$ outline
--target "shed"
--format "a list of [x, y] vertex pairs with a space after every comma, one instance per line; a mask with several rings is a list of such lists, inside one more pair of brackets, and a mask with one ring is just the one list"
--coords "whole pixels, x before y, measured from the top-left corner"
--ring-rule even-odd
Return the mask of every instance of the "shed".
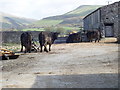
[[98, 29], [102, 31], [100, 32], [102, 32], [104, 37], [116, 37], [119, 41], [120, 36], [119, 32], [120, 20], [120, 1], [118, 2], [116, 2], [112, 4], [106, 5], [102, 7], [99, 8], [91, 13], [84, 17], [83, 22], [84, 20], [84, 30], [94, 30]]

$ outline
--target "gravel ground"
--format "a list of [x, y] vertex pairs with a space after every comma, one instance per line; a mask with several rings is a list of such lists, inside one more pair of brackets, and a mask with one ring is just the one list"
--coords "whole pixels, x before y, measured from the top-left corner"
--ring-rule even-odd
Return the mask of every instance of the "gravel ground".
[[48, 53], [45, 52], [41, 53], [40, 52], [34, 53], [26, 53], [28, 54], [18, 53], [22, 55], [17, 59], [0, 61], [2, 69], [2, 77], [0, 77], [2, 81], [0, 81], [2, 84], [2, 88], [117, 88], [118, 86], [118, 52], [119, 52], [118, 48], [118, 44], [114, 43], [110, 43], [104, 40], [104, 42], [96, 43], [82, 43], [62, 44], [54, 44], [52, 47], [52, 51]]

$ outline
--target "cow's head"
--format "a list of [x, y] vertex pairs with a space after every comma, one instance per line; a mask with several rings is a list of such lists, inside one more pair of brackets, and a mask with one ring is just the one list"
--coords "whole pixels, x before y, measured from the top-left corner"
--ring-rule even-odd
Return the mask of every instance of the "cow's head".
[[53, 32], [53, 38], [54, 40], [57, 39], [57, 38], [60, 33], [56, 32]]

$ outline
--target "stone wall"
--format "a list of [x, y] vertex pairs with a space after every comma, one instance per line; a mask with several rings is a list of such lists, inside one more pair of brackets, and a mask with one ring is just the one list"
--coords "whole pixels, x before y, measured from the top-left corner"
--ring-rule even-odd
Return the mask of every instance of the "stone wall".
[[[0, 37], [1, 44], [4, 43], [15, 43], [20, 44], [21, 42], [20, 41], [20, 37], [23, 32], [24, 31], [3, 31], [5, 32], [0, 32], [0, 35], [1, 39]], [[66, 43], [66, 41], [67, 37], [58, 37], [57, 41], [56, 39], [54, 43], [56, 44], [59, 43]], [[40, 32], [38, 31], [31, 31], [32, 35], [32, 38], [36, 41], [38, 41], [38, 36]]]
[[105, 28], [105, 23], [109, 23], [108, 24], [112, 23], [113, 24], [114, 36], [114, 37], [118, 37], [118, 2], [108, 5], [105, 6], [101, 8], [101, 21], [103, 31]]
[[118, 24], [119, 28], [118, 26], [118, 43], [120, 43], [120, 1], [118, 4], [118, 22], [119, 20]]
[[[23, 32], [24, 31], [2, 31], [4, 32], [0, 32], [1, 38], [2, 43], [20, 43], [20, 37]], [[32, 35], [35, 40], [38, 40], [38, 37], [39, 31], [31, 31]]]

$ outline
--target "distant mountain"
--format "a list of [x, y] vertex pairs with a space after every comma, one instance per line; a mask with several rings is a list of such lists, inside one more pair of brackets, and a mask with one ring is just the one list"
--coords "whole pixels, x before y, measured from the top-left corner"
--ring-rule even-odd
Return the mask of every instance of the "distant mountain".
[[1, 27], [0, 25], [0, 30], [9, 31], [16, 30], [20, 30], [24, 28], [26, 28], [26, 26], [36, 21], [38, 20], [36, 20], [27, 18], [19, 17], [8, 14], [1, 12], [0, 13], [0, 23]]
[[81, 27], [83, 22], [82, 19], [88, 14], [100, 7], [102, 6], [100, 5], [83, 5], [81, 6], [80, 6], [77, 8], [69, 12], [62, 15], [59, 15], [45, 18], [34, 23], [35, 26], [39, 26], [43, 27], [48, 26], [68, 26], [77, 27]]
[[69, 27], [82, 27], [83, 21], [82, 19], [87, 15], [98, 8], [102, 6], [100, 5], [82, 5], [75, 9], [62, 15], [60, 15], [49, 17], [44, 18], [41, 20], [36, 20], [27, 18], [19, 17], [8, 14], [1, 12], [0, 13], [0, 31], [2, 30], [6, 31], [5, 30], [7, 31], [20, 30], [27, 28], [38, 28], [42, 27], [42, 28], [50, 26], [54, 26]]

